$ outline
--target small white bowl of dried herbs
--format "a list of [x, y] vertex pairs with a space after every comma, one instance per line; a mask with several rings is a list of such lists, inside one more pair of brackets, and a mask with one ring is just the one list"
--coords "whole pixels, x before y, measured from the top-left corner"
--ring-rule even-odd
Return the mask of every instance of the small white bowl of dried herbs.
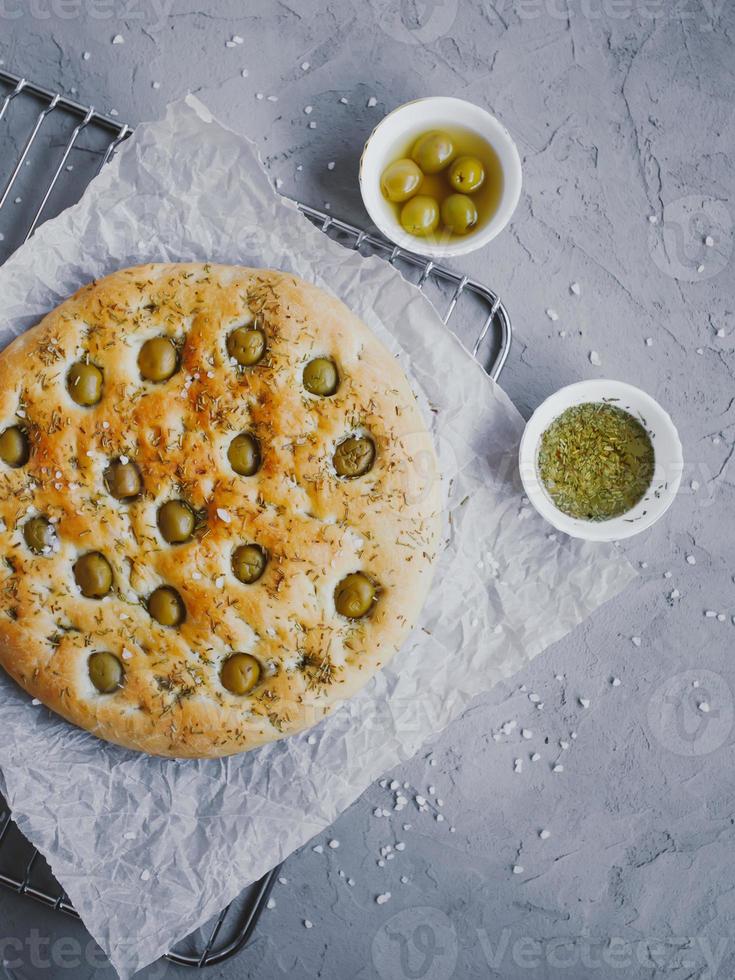
[[570, 385], [551, 395], [538, 407], [526, 425], [519, 449], [520, 474], [528, 499], [549, 524], [572, 536], [593, 541], [614, 541], [635, 535], [654, 524], [672, 504], [680, 485], [683, 468], [682, 447], [672, 418], [649, 394], [627, 383], [611, 380], [589, 380]]

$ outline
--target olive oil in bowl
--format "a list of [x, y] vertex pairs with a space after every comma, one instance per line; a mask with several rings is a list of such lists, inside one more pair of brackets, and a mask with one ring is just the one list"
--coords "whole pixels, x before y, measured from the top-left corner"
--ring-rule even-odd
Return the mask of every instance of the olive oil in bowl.
[[[486, 227], [497, 212], [504, 190], [504, 175], [498, 154], [488, 141], [472, 130], [457, 126], [443, 126], [434, 130], [422, 129], [396, 145], [389, 157], [381, 179], [381, 190], [397, 221], [407, 233], [428, 243], [445, 243], [467, 238]], [[388, 183], [391, 174], [395, 174], [399, 181], [398, 190], [389, 196]]]

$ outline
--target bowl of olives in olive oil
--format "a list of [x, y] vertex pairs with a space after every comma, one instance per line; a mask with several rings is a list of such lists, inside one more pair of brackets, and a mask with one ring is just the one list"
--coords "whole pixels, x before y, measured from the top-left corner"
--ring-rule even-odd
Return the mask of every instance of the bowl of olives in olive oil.
[[360, 185], [364, 204], [374, 224], [387, 238], [408, 250], [438, 257], [466, 254], [488, 243], [506, 226], [518, 202], [521, 188], [521, 163], [513, 140], [499, 121], [480, 106], [452, 97], [430, 97], [401, 105], [382, 120], [367, 141], [360, 162]]

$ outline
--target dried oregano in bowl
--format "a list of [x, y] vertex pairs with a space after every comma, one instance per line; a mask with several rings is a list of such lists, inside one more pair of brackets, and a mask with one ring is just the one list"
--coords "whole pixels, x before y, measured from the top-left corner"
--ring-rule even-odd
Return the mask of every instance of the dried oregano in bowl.
[[638, 503], [651, 485], [654, 471], [654, 449], [650, 438], [642, 423], [627, 411], [605, 402], [585, 402], [566, 409], [543, 433], [538, 454], [538, 471], [542, 482], [556, 507], [569, 516], [589, 521], [604, 521], [624, 514]]

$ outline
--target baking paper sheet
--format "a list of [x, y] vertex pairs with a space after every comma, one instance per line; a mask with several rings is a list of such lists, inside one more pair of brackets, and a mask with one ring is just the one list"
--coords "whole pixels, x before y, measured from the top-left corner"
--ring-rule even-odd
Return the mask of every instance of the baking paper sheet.
[[509, 400], [450, 334], [425, 298], [379, 258], [364, 259], [334, 243], [274, 193], [250, 143], [217, 123], [193, 97], [170, 106], [162, 122], [141, 126], [75, 206], [47, 224], [0, 269], [0, 346], [7, 343], [85, 282], [128, 265], [151, 261], [210, 261], [272, 267], [291, 271], [339, 295], [400, 358], [410, 377], [433, 407], [432, 426], [449, 495], [450, 531], [422, 621], [393, 662], [359, 695], [312, 731], [247, 754], [220, 761], [180, 761], [149, 758], [110, 746], [54, 717], [0, 673], [0, 761], [6, 796], [21, 829], [45, 855], [93, 935], [126, 979], [224, 906], [238, 892], [330, 824], [377, 776], [414, 754], [424, 741], [454, 719], [473, 697], [514, 672], [617, 592], [635, 575], [630, 566], [610, 548], [555, 536], [523, 500], [514, 460], [524, 421]]

